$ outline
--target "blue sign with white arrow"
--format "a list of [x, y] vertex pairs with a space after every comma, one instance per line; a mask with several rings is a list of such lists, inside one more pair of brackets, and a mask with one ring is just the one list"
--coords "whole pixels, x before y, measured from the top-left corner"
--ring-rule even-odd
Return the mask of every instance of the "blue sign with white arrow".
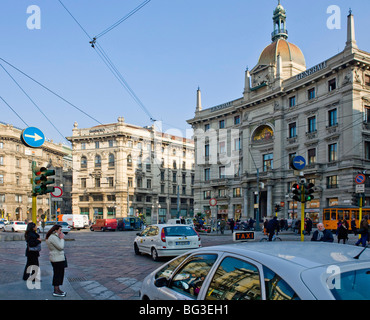
[[42, 146], [45, 141], [45, 137], [43, 133], [40, 129], [34, 127], [30, 127], [23, 130], [21, 135], [21, 139], [23, 143], [29, 147], [33, 148], [37, 148]]
[[300, 156], [297, 156], [292, 159], [292, 164], [291, 162], [292, 167], [296, 170], [302, 170], [304, 169], [306, 165], [306, 161], [304, 157]]

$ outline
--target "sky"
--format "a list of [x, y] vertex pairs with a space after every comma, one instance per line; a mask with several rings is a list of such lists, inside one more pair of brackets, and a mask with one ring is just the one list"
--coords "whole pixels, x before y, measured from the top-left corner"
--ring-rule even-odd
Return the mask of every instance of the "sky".
[[[87, 128], [102, 124], [116, 123], [119, 116], [124, 118], [127, 123], [142, 126], [151, 126], [151, 118], [162, 122], [163, 131], [185, 136], [190, 127], [185, 121], [194, 117], [197, 88], [201, 88], [203, 109], [219, 105], [242, 97], [246, 67], [251, 69], [257, 64], [259, 56], [265, 47], [271, 43], [271, 34], [273, 30], [272, 15], [278, 0], [150, 0], [139, 10], [119, 25], [97, 39], [98, 47], [102, 48], [131, 89], [131, 95], [98, 55], [98, 50], [89, 44], [90, 38], [98, 35], [146, 1], [139, 0], [0, 0], [0, 121], [22, 129], [33, 126], [42, 130], [48, 140], [69, 145], [65, 137], [72, 135], [73, 124], [77, 122], [79, 128]], [[357, 43], [360, 49], [370, 52], [369, 21], [370, 1], [356, 0], [314, 0], [310, 1], [280, 0], [287, 12], [288, 41], [298, 46], [305, 56], [307, 69], [333, 56], [344, 49], [347, 32], [347, 16], [350, 7], [355, 17]], [[60, 96], [55, 95], [30, 79], [25, 74]], [[339, 11], [327, 11], [334, 4]], [[140, 103], [132, 97], [132, 92], [139, 99]], [[75, 21], [62, 5], [75, 17]], [[19, 69], [23, 74], [13, 68], [10, 64]]]

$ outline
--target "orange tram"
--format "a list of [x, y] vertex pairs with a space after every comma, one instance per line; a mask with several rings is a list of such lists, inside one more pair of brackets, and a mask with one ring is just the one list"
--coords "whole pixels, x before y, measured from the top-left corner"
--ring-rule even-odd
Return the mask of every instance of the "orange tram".
[[[352, 230], [351, 225], [352, 218], [355, 217], [356, 223], [357, 228], [359, 228], [360, 221], [359, 220], [359, 214], [360, 212], [359, 207], [353, 206], [334, 206], [330, 207], [324, 208], [323, 213], [323, 223], [325, 228], [329, 230], [337, 230], [337, 225], [339, 220], [343, 221], [344, 219], [348, 221], [349, 226], [349, 230]], [[370, 217], [370, 207], [362, 207], [362, 218], [366, 217], [364, 216]], [[369, 222], [370, 225], [370, 219]]]

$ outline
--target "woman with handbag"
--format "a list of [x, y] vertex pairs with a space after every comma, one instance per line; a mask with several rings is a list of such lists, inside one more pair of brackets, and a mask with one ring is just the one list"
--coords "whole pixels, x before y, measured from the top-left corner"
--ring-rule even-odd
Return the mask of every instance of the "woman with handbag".
[[49, 231], [46, 236], [46, 242], [49, 249], [49, 258], [53, 268], [53, 280], [52, 284], [54, 288], [53, 296], [60, 297], [65, 297], [66, 293], [60, 290], [60, 286], [63, 284], [65, 267], [67, 267], [67, 263], [64, 251], [64, 245], [65, 241], [63, 231], [62, 233], [61, 225], [54, 225]]
[[[23, 275], [23, 280], [27, 281], [32, 274], [34, 270], [38, 275], [39, 260], [38, 259], [40, 255], [39, 253], [41, 250], [41, 241], [40, 236], [36, 233], [37, 228], [36, 224], [32, 222], [29, 222], [25, 234], [25, 238], [27, 245], [25, 254], [27, 258], [27, 260]], [[31, 268], [30, 266], [36, 266]]]

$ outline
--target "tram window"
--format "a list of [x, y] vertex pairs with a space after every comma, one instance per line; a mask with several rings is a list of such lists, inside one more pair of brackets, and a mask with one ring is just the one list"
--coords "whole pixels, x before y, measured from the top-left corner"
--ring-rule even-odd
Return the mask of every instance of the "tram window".
[[329, 210], [325, 210], [324, 213], [324, 219], [326, 220], [330, 220], [330, 211]]
[[345, 210], [344, 213], [344, 217], [347, 221], [350, 220], [350, 211], [349, 210]]
[[338, 220], [343, 220], [343, 210], [338, 210]]
[[331, 210], [331, 220], [336, 220], [336, 210]]
[[354, 210], [353, 212], [353, 216], [355, 216], [355, 219], [358, 220], [359, 218], [359, 211], [358, 210]]

